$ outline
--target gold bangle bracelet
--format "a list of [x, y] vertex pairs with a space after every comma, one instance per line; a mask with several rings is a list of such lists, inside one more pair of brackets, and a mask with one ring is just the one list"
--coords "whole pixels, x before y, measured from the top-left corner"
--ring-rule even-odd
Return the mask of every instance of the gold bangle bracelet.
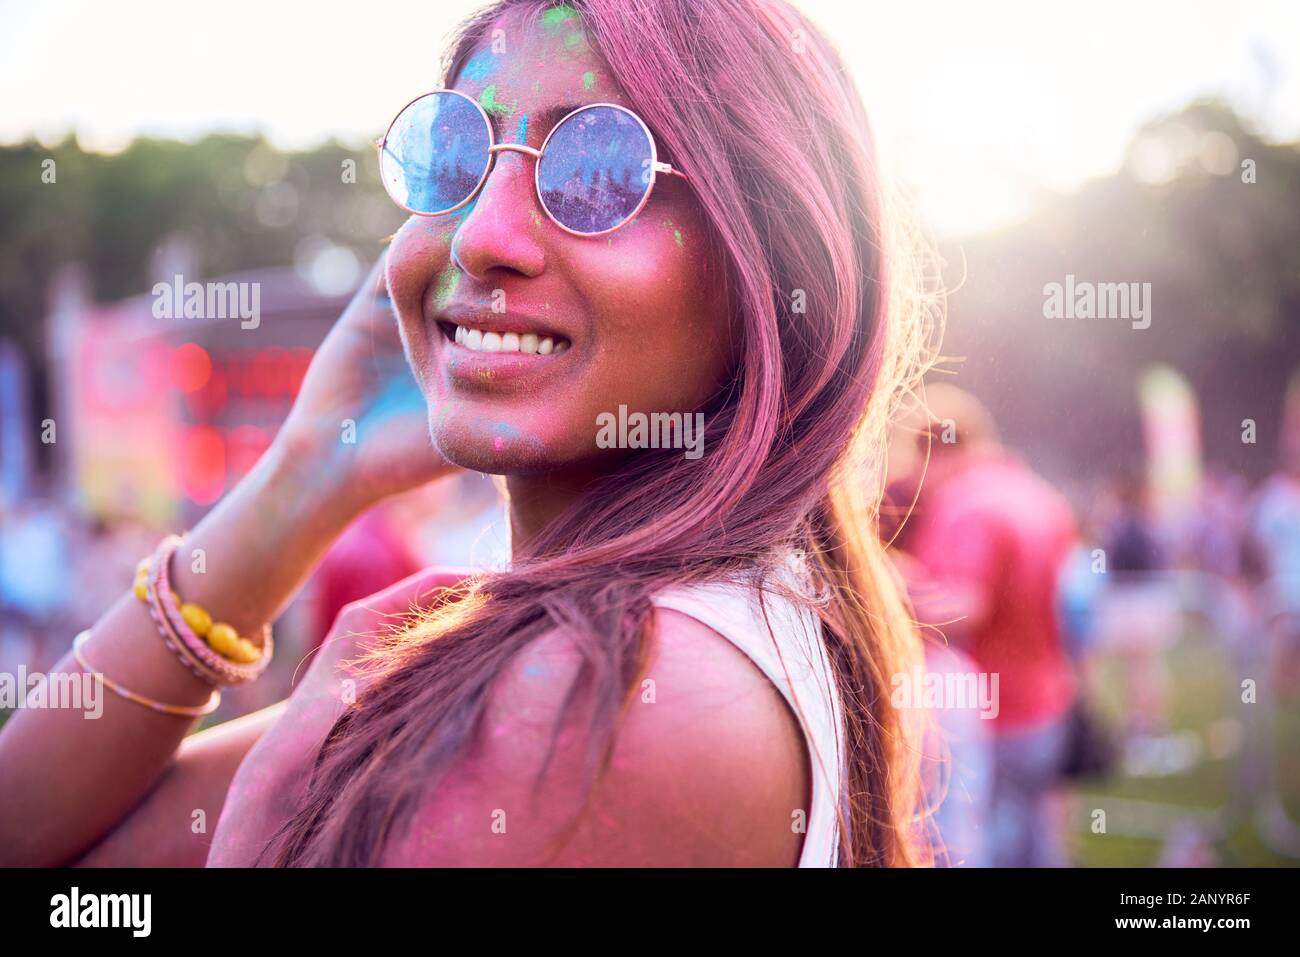
[[82, 653], [82, 647], [90, 636], [90, 631], [86, 630], [77, 635], [73, 643], [74, 660], [85, 673], [98, 677], [103, 684], [120, 697], [159, 713], [190, 718], [201, 717], [212, 713], [220, 705], [221, 697], [220, 692], [214, 689], [207, 703], [201, 706], [182, 706], [168, 704], [154, 700], [126, 689], [89, 665]]

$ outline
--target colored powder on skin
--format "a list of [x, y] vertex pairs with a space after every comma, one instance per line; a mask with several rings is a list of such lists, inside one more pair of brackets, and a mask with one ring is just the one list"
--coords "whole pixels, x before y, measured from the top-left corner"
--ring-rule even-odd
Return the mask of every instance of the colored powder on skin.
[[565, 46], [568, 51], [575, 54], [580, 52], [587, 47], [587, 43], [585, 33], [581, 31], [569, 32], [565, 39]]
[[593, 71], [588, 71], [583, 74], [583, 86], [584, 90], [588, 91], [592, 90], [595, 84], [595, 75]]
[[486, 78], [493, 68], [495, 57], [488, 51], [480, 51], [467, 62], [461, 73], [461, 77], [467, 81], [480, 82]]
[[435, 300], [439, 309], [445, 308], [455, 291], [460, 280], [460, 271], [450, 264], [438, 277], [438, 283], [435, 293]]
[[425, 406], [424, 397], [408, 367], [401, 369], [394, 368], [383, 370], [386, 384], [382, 391], [360, 417], [357, 427], [361, 437], [369, 435], [387, 421], [421, 409]]
[[484, 110], [490, 115], [509, 115], [516, 112], [517, 104], [508, 105], [496, 102], [496, 92], [497, 88], [495, 84], [486, 87], [481, 94], [479, 101]]
[[520, 431], [507, 421], [498, 421], [494, 427], [493, 447], [496, 452], [504, 451], [507, 441], [517, 441], [522, 437]]
[[544, 11], [541, 23], [548, 29], [557, 29], [570, 19], [576, 19], [578, 15], [577, 11], [567, 3], [562, 3]]
[[534, 226], [540, 227], [542, 224], [542, 216], [535, 210], [530, 210], [530, 213]]
[[532, 85], [532, 92], [536, 93], [540, 92], [541, 88], [540, 80], [535, 80]]
[[675, 241], [678, 247], [682, 248], [684, 244], [683, 236], [680, 228], [675, 228], [671, 220], [665, 220], [663, 224], [673, 231]]
[[521, 144], [526, 144], [527, 140], [528, 120], [528, 114], [524, 113], [519, 119], [516, 134], [516, 143]]

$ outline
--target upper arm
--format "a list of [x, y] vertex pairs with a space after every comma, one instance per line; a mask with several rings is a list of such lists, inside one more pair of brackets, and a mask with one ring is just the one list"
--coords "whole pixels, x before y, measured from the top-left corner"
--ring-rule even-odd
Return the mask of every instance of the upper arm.
[[[800, 725], [776, 688], [744, 654], [708, 627], [679, 612], [659, 610], [647, 671], [616, 731], [610, 765], [598, 778], [583, 812], [583, 761], [589, 740], [582, 697], [567, 715], [561, 707], [582, 662], [577, 648], [560, 633], [552, 633], [521, 652], [493, 687], [476, 743], [425, 798], [409, 831], [394, 847], [394, 863], [427, 865], [556, 866], [788, 866], [797, 863], [802, 839], [794, 824], [809, 807], [812, 778]], [[549, 769], [539, 778], [558, 718], [560, 722]]]
[[[175, 759], [148, 793], [109, 833], [75, 863], [81, 866], [203, 866], [207, 861], [216, 828], [243, 760], [263, 738], [277, 738], [269, 732], [291, 703], [285, 701], [189, 736], [181, 743]], [[404, 613], [412, 606], [435, 600], [438, 590], [458, 584], [467, 574], [459, 570], [439, 568], [422, 571], [346, 608], [339, 616], [324, 647], [319, 650], [306, 679], [295, 689], [295, 695], [314, 692], [333, 674], [332, 665], [355, 651], [355, 637], [372, 631], [386, 618]], [[301, 708], [293, 714], [295, 723], [301, 723]]]
[[202, 867], [207, 860], [212, 834], [221, 813], [231, 781], [247, 753], [284, 712], [286, 702], [279, 703], [189, 736], [182, 742], [175, 761], [139, 803], [101, 841], [75, 862], [77, 866], [141, 866]]

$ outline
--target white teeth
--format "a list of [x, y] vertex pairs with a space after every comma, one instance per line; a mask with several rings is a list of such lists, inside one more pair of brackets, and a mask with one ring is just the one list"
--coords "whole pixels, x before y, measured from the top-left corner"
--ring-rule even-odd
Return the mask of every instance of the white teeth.
[[492, 331], [485, 332], [457, 325], [455, 329], [454, 342], [472, 351], [487, 352], [520, 352], [531, 355], [543, 355], [558, 354], [567, 350], [569, 346], [567, 340], [547, 336], [542, 338], [533, 333], [518, 334], [513, 332], [500, 333]]

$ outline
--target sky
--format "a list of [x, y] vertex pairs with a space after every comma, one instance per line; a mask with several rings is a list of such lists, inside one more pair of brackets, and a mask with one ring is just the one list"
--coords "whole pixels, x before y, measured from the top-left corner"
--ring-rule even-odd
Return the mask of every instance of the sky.
[[[913, 194], [919, 210], [940, 236], [966, 235], [1016, 221], [1042, 191], [1068, 192], [1119, 167], [1132, 134], [1142, 123], [1207, 94], [1226, 99], [1270, 140], [1300, 141], [1300, 1], [1214, 2], [1207, 0], [983, 0], [977, 4], [960, 0], [795, 0], [839, 45], [859, 85], [891, 168]], [[197, 137], [211, 130], [261, 131], [283, 147], [308, 147], [330, 136], [358, 143], [379, 136], [393, 113], [414, 96], [436, 86], [440, 53], [450, 29], [478, 0], [388, 0], [375, 4], [274, 4], [266, 0], [183, 3], [0, 0], [0, 144], [30, 138], [52, 143], [73, 129], [88, 148], [113, 152], [138, 134]]]

